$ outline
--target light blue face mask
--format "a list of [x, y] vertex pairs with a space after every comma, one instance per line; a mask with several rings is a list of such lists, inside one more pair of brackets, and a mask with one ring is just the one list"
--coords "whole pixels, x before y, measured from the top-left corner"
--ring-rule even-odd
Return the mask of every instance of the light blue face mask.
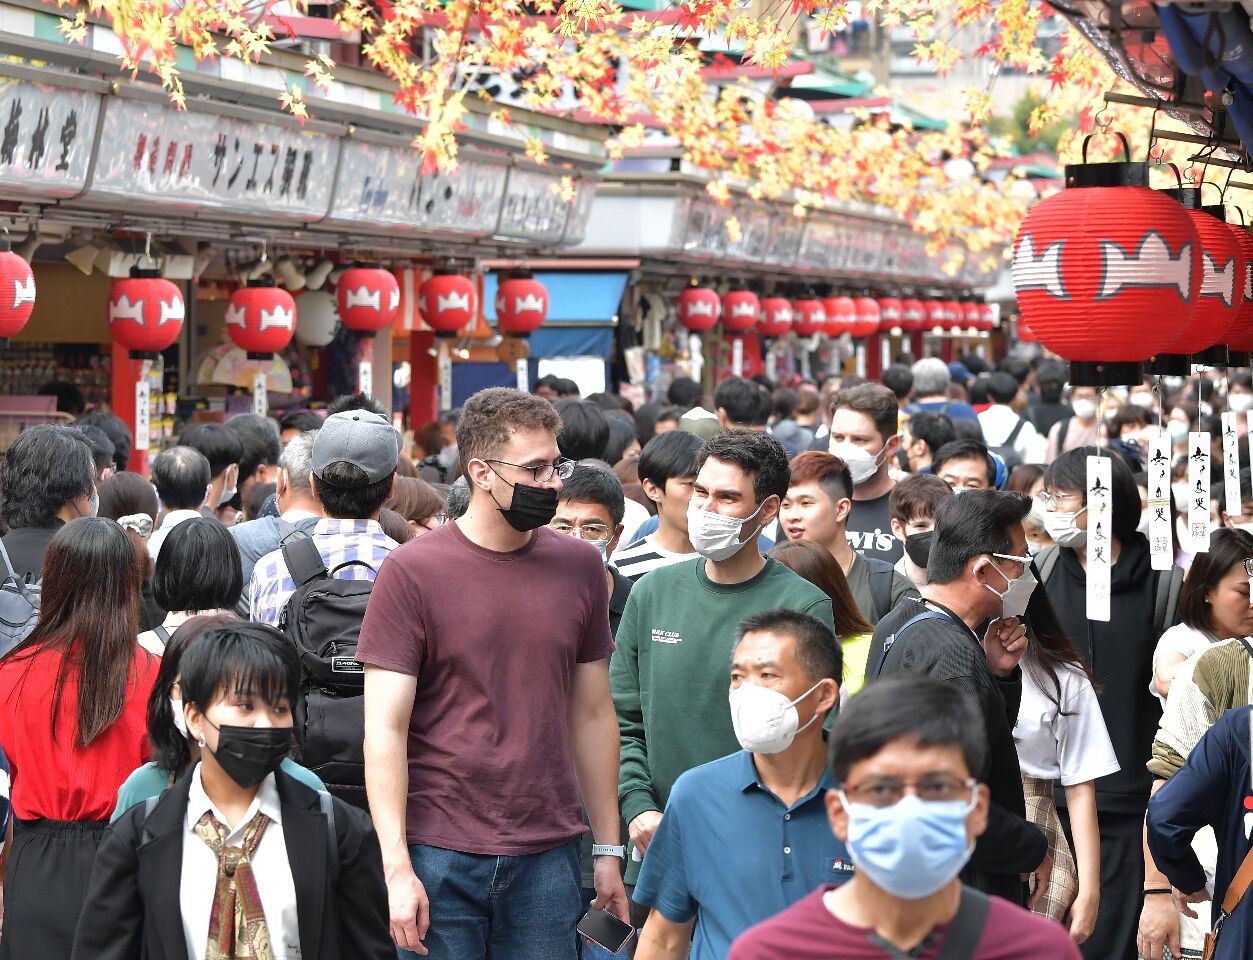
[[848, 802], [841, 790], [840, 796], [849, 815], [847, 847], [857, 868], [880, 888], [901, 899], [916, 900], [932, 895], [958, 876], [973, 851], [973, 844], [967, 841], [966, 820], [974, 804], [961, 801], [926, 802], [913, 795], [906, 795], [895, 805], [883, 807]]
[[1186, 441], [1189, 430], [1189, 425], [1175, 419], [1167, 422], [1166, 426], [1173, 443], [1182, 443]]
[[589, 541], [592, 545], [596, 546], [601, 555], [603, 564], [607, 566], [609, 562], [609, 555], [608, 550], [611, 540], [607, 538], [602, 540]]

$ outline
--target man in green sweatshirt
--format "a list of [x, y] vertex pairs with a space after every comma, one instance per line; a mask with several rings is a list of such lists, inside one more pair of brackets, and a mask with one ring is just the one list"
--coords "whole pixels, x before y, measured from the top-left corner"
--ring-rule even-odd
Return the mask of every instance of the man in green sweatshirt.
[[[783, 607], [815, 616], [835, 632], [830, 600], [822, 591], [758, 550], [758, 534], [774, 522], [791, 480], [787, 454], [780, 443], [764, 433], [731, 429], [707, 439], [698, 455], [698, 473], [688, 511], [688, 534], [700, 557], [650, 572], [635, 584], [620, 622], [610, 672], [621, 737], [619, 797], [621, 815], [637, 853], [645, 853], [674, 783], [683, 772], [739, 750], [729, 711], [727, 671], [738, 623], [752, 614]], [[640, 864], [628, 864], [627, 881], [633, 883]]]

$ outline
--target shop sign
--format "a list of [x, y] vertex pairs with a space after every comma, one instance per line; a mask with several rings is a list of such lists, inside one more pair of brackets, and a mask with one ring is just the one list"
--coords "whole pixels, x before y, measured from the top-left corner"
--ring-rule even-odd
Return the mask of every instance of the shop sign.
[[390, 146], [355, 140], [344, 142], [329, 220], [353, 223], [365, 222], [411, 228], [418, 215], [419, 206], [421, 154], [411, 146]]
[[564, 246], [572, 246], [582, 243], [585, 238], [596, 193], [596, 180], [588, 177], [580, 177], [577, 183], [577, 191], [575, 199], [570, 208], [565, 230], [561, 241]]
[[62, 198], [73, 196], [80, 192], [85, 184], [100, 107], [100, 96], [94, 93], [0, 77], [0, 193], [19, 196], [23, 199]]
[[451, 230], [467, 234], [490, 235], [495, 231], [500, 219], [501, 203], [504, 196], [508, 171], [502, 163], [493, 163], [478, 159], [465, 159], [451, 172], [434, 171], [421, 179], [417, 212], [413, 221], [416, 227]]
[[529, 240], [535, 243], [552, 244], [562, 240], [571, 206], [559, 193], [560, 179], [559, 175], [514, 167], [510, 171], [495, 233], [500, 236]]
[[329, 209], [340, 145], [339, 140], [316, 132], [192, 111], [179, 111], [162, 104], [114, 98], [107, 104], [89, 199], [125, 199], [158, 207], [211, 208], [225, 213], [261, 215], [270, 219], [305, 221], [322, 219]]
[[793, 266], [797, 259], [802, 241], [805, 225], [804, 221], [793, 216], [784, 216], [775, 218], [775, 228], [767, 251], [766, 260], [769, 264], [786, 267]]

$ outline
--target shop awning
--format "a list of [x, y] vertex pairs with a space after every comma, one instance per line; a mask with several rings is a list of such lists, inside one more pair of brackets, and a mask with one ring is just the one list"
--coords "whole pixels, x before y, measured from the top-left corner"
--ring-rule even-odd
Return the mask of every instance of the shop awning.
[[[536, 271], [533, 276], [548, 290], [549, 310], [545, 326], [532, 336], [532, 345], [549, 333], [552, 326], [595, 326], [609, 328], [615, 326], [619, 309], [628, 279], [628, 272], [622, 271]], [[496, 324], [495, 302], [499, 275], [493, 271], [485, 277], [484, 300], [486, 318], [490, 324]]]

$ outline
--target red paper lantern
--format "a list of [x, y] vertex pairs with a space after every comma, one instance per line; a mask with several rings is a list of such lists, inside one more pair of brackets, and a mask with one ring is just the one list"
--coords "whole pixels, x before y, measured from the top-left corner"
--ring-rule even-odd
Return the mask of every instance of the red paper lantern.
[[702, 332], [710, 329], [716, 325], [720, 316], [721, 300], [716, 291], [709, 288], [689, 287], [678, 296], [678, 322], [691, 332]]
[[465, 276], [457, 274], [439, 274], [428, 279], [419, 287], [419, 302], [424, 322], [440, 337], [451, 337], [478, 318], [477, 288], [474, 282]]
[[400, 294], [398, 281], [391, 272], [380, 268], [352, 267], [342, 274], [337, 285], [337, 300], [338, 312], [345, 327], [364, 333], [374, 334], [390, 325], [399, 308]]
[[947, 300], [942, 303], [944, 314], [945, 329], [953, 333], [960, 332], [963, 322], [963, 308], [961, 303], [955, 300]]
[[846, 333], [851, 333], [856, 325], [857, 315], [856, 306], [852, 298], [844, 296], [826, 298], [823, 302], [827, 320], [826, 331], [829, 336], [834, 338]]
[[[995, 310], [991, 303], [983, 303], [979, 305], [979, 330], [989, 332], [995, 329]], [[1250, 238], [1251, 245], [1253, 245], [1253, 238]]]
[[549, 304], [547, 291], [542, 283], [532, 278], [513, 278], [502, 280], [499, 284], [495, 303], [499, 332], [526, 338], [541, 326], [546, 318]]
[[725, 333], [743, 333], [749, 331], [757, 324], [761, 311], [761, 302], [755, 293], [747, 290], [734, 290], [728, 292], [722, 299], [722, 324]]
[[118, 343], [129, 349], [133, 358], [150, 358], [171, 346], [179, 337], [185, 316], [185, 304], [182, 292], [177, 285], [159, 276], [140, 276], [116, 279], [112, 282], [107, 305], [107, 313], [111, 334]]
[[1017, 235], [1012, 273], [1021, 316], [1044, 346], [1071, 361], [1070, 382], [1081, 385], [1110, 385], [1140, 382], [1144, 359], [1173, 349], [1199, 298], [1203, 275], [1202, 242], [1189, 215], [1173, 198], [1147, 188], [1147, 163], [1067, 165], [1066, 189], [1033, 205]]
[[1177, 196], [1196, 229], [1202, 245], [1202, 279], [1198, 299], [1187, 319], [1176, 332], [1178, 336], [1165, 353], [1186, 356], [1198, 354], [1217, 344], [1226, 344], [1228, 336], [1238, 325], [1243, 294], [1241, 279], [1247, 274], [1248, 263], [1230, 227], [1224, 221], [1223, 206], [1200, 208], [1200, 188], [1185, 188], [1168, 192]]
[[902, 331], [903, 313], [903, 305], [901, 300], [891, 297], [883, 297], [878, 300], [880, 311], [880, 330], [887, 333], [899, 335]]
[[862, 338], [867, 337], [877, 332], [881, 317], [879, 303], [874, 298], [866, 297], [859, 297], [854, 300], [856, 318], [852, 332], [853, 338]]
[[246, 351], [251, 359], [267, 358], [284, 349], [291, 340], [295, 330], [296, 312], [294, 299], [288, 291], [275, 286], [250, 284], [236, 291], [231, 295], [225, 316], [225, 322], [228, 333], [235, 344]]
[[1228, 330], [1227, 345], [1231, 351], [1247, 352], [1253, 349], [1253, 237], [1246, 227], [1230, 224], [1229, 228], [1235, 237], [1238, 246], [1243, 251], [1246, 266], [1244, 272], [1239, 278], [1241, 307], [1234, 325]]
[[793, 308], [789, 301], [781, 297], [769, 297], [761, 301], [762, 315], [758, 325], [758, 332], [764, 337], [775, 337], [786, 336], [790, 329], [793, 321]]
[[972, 301], [968, 301], [961, 304], [962, 314], [962, 323], [968, 332], [978, 332], [980, 329], [980, 320], [981, 312], [979, 304]]
[[800, 337], [806, 337], [825, 332], [826, 326], [826, 316], [822, 301], [811, 298], [806, 298], [795, 301], [793, 305], [793, 329]]
[[936, 300], [928, 300], [923, 303], [925, 314], [924, 329], [935, 334], [943, 333], [947, 328], [947, 319], [948, 315], [945, 302]]
[[1, 250], [0, 255], [0, 339], [6, 339], [18, 333], [26, 324], [33, 310], [36, 293], [35, 282], [30, 264], [12, 250]]
[[1016, 324], [1016, 336], [1017, 340], [1023, 343], [1033, 343], [1038, 342], [1038, 339], [1027, 324], [1020, 317]]
[[910, 333], [920, 331], [924, 329], [927, 317], [923, 302], [917, 299], [907, 299], [902, 302], [901, 325], [902, 332]]

